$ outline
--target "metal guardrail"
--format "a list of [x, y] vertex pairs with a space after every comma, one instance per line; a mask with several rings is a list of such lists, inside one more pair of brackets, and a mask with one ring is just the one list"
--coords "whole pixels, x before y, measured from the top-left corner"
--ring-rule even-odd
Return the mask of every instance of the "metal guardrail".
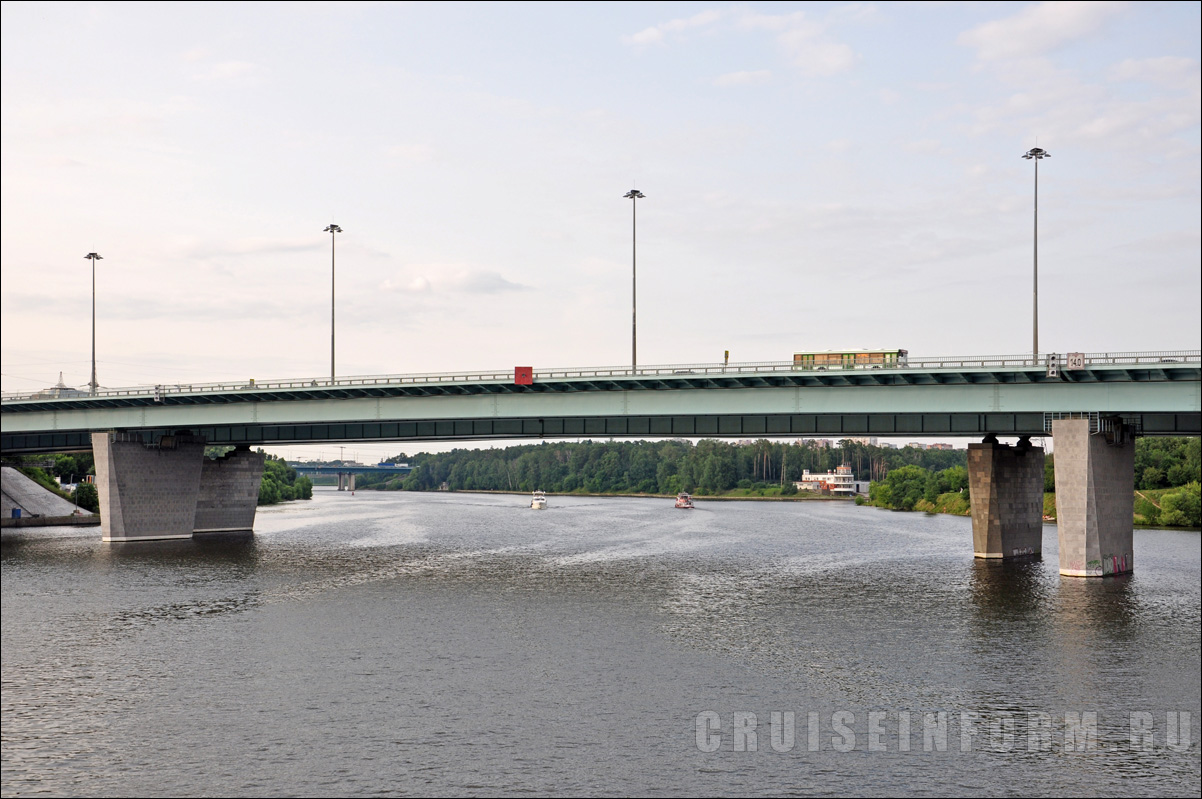
[[[837, 365], [802, 367], [790, 361], [656, 365], [633, 368], [625, 366], [597, 367], [562, 367], [534, 370], [534, 381], [603, 379], [686, 378], [692, 376], [752, 376], [760, 374], [798, 374], [883, 369], [897, 372], [966, 369], [1044, 369], [1048, 353], [1034, 360], [1030, 354], [908, 358], [904, 363]], [[94, 393], [50, 389], [29, 393], [4, 393], [0, 398], [5, 403], [33, 400], [138, 397], [161, 399], [166, 396], [267, 390], [405, 385], [426, 385], [474, 383], [511, 383], [514, 378], [513, 370], [479, 372], [457, 372], [347, 377], [333, 380], [329, 378], [295, 378], [282, 380], [150, 385], [103, 389]], [[1157, 365], [1176, 363], [1202, 364], [1202, 350], [1085, 353], [1084, 366]]]

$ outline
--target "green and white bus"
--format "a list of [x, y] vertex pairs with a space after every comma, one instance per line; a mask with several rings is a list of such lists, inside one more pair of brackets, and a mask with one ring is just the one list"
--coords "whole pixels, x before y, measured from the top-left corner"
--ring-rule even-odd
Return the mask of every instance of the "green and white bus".
[[880, 368], [888, 368], [903, 367], [907, 365], [908, 350], [859, 350], [800, 352], [795, 352], [793, 356], [793, 364], [800, 369], [825, 370], [829, 369]]

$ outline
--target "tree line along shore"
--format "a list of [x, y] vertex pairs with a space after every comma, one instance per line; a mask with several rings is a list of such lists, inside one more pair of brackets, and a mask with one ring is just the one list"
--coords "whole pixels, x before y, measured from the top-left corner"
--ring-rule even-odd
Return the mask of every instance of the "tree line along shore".
[[[370, 490], [547, 492], [555, 494], [668, 496], [685, 491], [700, 497], [800, 499], [816, 498], [822, 495], [797, 490], [795, 484], [806, 470], [815, 473], [831, 472], [839, 465], [850, 465], [857, 478], [871, 477], [870, 493], [856, 502], [888, 508], [969, 515], [970, 509], [966, 450], [940, 450], [915, 447], [887, 448], [846, 439], [828, 446], [817, 441], [777, 442], [765, 440], [737, 443], [708, 439], [699, 441], [591, 441], [521, 445], [490, 449], [457, 449], [444, 453], [399, 454], [388, 461], [410, 463], [414, 470], [406, 476], [360, 475], [356, 487]], [[1136, 488], [1134, 524], [1154, 526], [1199, 527], [1202, 462], [1199, 437], [1139, 438], [1136, 443], [1134, 483]], [[1045, 516], [1055, 520], [1055, 458], [1053, 453], [1045, 457]]]

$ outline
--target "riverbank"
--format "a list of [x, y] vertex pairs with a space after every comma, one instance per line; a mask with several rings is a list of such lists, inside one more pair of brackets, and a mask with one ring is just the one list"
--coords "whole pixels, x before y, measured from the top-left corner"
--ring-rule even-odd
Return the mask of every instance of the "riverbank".
[[[693, 501], [797, 501], [852, 502], [854, 498], [814, 494], [806, 492], [786, 496], [741, 494], [736, 493], [747, 489], [739, 489], [735, 492], [718, 495], [691, 494]], [[567, 497], [609, 497], [675, 499], [677, 494], [627, 493], [545, 492], [548, 497], [562, 496]], [[454, 491], [415, 491], [406, 493], [436, 494], [443, 493], [509, 495], [531, 496], [531, 491], [472, 489], [462, 489]], [[379, 490], [372, 487], [365, 487], [358, 490]]]
[[[99, 516], [83, 510], [72, 501], [49, 489], [14, 467], [0, 467], [0, 515], [5, 527], [21, 527], [44, 526], [55, 524], [99, 524]], [[78, 518], [89, 519], [91, 521], [73, 521]], [[70, 521], [48, 521], [52, 519], [67, 519]]]
[[101, 524], [101, 516], [94, 514], [65, 515], [63, 516], [23, 516], [15, 518], [5, 517], [0, 519], [0, 528], [6, 529], [13, 528], [23, 528], [57, 526], [97, 526]]
[[[1188, 485], [1176, 488], [1149, 490], [1135, 490], [1134, 495], [1133, 526], [1138, 527], [1174, 527], [1184, 529], [1198, 529], [1196, 514], [1197, 499], [1194, 499], [1194, 510], [1190, 511], [1186, 492], [1197, 491]], [[924, 499], [918, 501], [912, 510], [919, 512], [965, 516], [972, 516], [969, 498], [958, 491], [940, 495], [934, 503]], [[1042, 520], [1053, 524], [1057, 522], [1056, 492], [1044, 492]], [[862, 498], [857, 500], [857, 504], [900, 510]], [[1179, 495], [1183, 498], [1169, 499], [1167, 510], [1164, 506], [1166, 497]]]

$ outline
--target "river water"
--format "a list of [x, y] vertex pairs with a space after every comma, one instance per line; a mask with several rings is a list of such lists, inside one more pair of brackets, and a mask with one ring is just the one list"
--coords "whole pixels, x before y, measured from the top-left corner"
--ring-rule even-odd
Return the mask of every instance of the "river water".
[[318, 491], [313, 499], [260, 510], [254, 536], [130, 545], [103, 545], [97, 528], [52, 528], [3, 536], [2, 795], [756, 795], [1198, 795], [1200, 788], [1200, 540], [1197, 531], [1137, 530], [1134, 576], [1088, 580], [1058, 576], [1055, 527], [1047, 526], [1044, 559], [1019, 565], [973, 561], [968, 518], [899, 513], [835, 502], [705, 502], [686, 512], [658, 499], [553, 497], [546, 511], [531, 511], [519, 496]]

